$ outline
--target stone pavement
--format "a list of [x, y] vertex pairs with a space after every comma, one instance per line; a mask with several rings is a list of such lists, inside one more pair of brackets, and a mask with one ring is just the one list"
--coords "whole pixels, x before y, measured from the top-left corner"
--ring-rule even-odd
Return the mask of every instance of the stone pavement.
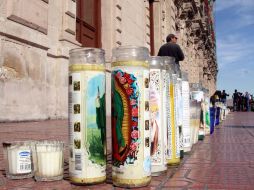
[[[227, 120], [220, 125], [216, 127], [215, 133], [211, 136], [207, 136], [204, 141], [200, 141], [195, 145], [190, 153], [184, 157], [179, 167], [170, 167], [166, 173], [161, 176], [152, 178], [151, 184], [147, 187], [138, 189], [159, 189], [182, 190], [222, 190], [226, 189], [231, 190], [254, 190], [254, 112], [233, 112], [228, 115]], [[16, 180], [8, 180], [5, 176], [2, 149], [2, 141], [25, 140], [58, 139], [68, 143], [68, 129], [66, 120], [49, 120], [51, 121], [10, 123], [0, 123], [0, 190], [66, 190], [71, 189], [75, 190], [86, 189], [100, 189], [98, 190], [109, 189], [115, 190], [120, 189], [112, 186], [110, 174], [110, 155], [108, 155], [108, 176], [107, 183], [91, 186], [76, 186], [69, 183], [68, 178], [68, 174], [67, 149], [65, 153], [65, 176], [64, 180], [55, 182], [36, 182], [32, 179]], [[108, 142], [110, 142], [110, 136], [108, 136]]]

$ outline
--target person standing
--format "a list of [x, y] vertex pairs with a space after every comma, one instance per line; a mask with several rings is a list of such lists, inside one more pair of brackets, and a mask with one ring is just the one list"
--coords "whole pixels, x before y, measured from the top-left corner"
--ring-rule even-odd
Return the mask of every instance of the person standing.
[[247, 92], [245, 92], [246, 108], [246, 111], [249, 112], [250, 110], [250, 94]]
[[235, 91], [232, 96], [233, 100], [233, 106], [234, 110], [233, 108], [234, 111], [239, 111], [239, 106], [238, 105], [240, 101], [239, 100], [239, 94], [235, 88]]
[[166, 37], [166, 41], [167, 43], [161, 46], [158, 53], [158, 56], [168, 56], [173, 57], [175, 58], [175, 62], [178, 66], [179, 65], [179, 61], [183, 61], [184, 59], [184, 55], [180, 47], [177, 43], [177, 38], [174, 34], [170, 34]]
[[226, 105], [226, 101], [227, 97], [228, 96], [230, 95], [226, 93], [224, 89], [221, 94], [221, 100], [224, 105]]

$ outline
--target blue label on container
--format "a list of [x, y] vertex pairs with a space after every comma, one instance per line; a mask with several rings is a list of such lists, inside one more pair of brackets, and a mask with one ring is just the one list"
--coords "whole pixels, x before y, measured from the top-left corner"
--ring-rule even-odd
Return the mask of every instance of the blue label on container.
[[19, 153], [19, 156], [25, 157], [30, 156], [30, 152], [28, 151], [23, 151]]

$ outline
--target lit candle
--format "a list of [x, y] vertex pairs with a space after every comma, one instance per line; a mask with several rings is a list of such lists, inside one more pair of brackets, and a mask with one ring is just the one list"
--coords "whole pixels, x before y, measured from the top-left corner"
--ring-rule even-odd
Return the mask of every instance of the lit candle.
[[4, 150], [4, 154], [6, 170], [6, 176], [11, 179], [17, 179], [28, 178], [33, 176], [32, 168], [31, 155], [31, 145], [28, 141], [26, 142], [21, 142], [15, 141], [17, 142], [4, 142], [3, 144]]
[[42, 141], [44, 142], [37, 143], [35, 146], [35, 156], [33, 160], [34, 160], [35, 170], [35, 179], [38, 181], [48, 181], [61, 180], [63, 177], [63, 160], [64, 162], [63, 154], [63, 150], [64, 146], [63, 142], [55, 141]]

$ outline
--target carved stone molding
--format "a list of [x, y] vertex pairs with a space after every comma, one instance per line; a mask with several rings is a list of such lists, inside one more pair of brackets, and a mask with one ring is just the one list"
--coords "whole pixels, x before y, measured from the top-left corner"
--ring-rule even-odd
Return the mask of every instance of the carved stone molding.
[[48, 28], [48, 4], [43, 1], [39, 0], [32, 0], [28, 1], [20, 0], [13, 0], [11, 1], [7, 1], [7, 17], [8, 19], [26, 26], [39, 31], [45, 34], [47, 34]]

